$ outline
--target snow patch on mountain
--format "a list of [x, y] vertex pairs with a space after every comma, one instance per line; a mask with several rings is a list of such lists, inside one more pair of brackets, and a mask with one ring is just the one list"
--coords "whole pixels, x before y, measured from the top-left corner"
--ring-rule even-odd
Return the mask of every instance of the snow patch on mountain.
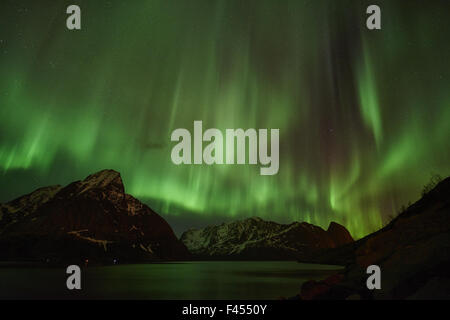
[[98, 245], [104, 248], [105, 253], [107, 250], [107, 245], [113, 243], [113, 241], [103, 240], [97, 239], [87, 236], [83, 236], [82, 233], [86, 233], [90, 231], [88, 229], [85, 229], [81, 230], [76, 230], [68, 232], [67, 233], [67, 234], [72, 235], [78, 238]]

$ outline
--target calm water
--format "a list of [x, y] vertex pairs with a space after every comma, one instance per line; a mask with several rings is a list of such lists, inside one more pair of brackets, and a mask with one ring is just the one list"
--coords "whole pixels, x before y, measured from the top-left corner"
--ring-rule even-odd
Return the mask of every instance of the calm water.
[[0, 299], [13, 298], [55, 298], [70, 299], [74, 298], [93, 299], [276, 299], [280, 297], [288, 297], [296, 295], [299, 291], [301, 284], [308, 279], [321, 279], [341, 267], [306, 264], [301, 264], [291, 261], [245, 262], [196, 262], [153, 264], [127, 265], [83, 268], [82, 273], [82, 290], [77, 292], [66, 290], [66, 275], [64, 269], [20, 268], [0, 268]]

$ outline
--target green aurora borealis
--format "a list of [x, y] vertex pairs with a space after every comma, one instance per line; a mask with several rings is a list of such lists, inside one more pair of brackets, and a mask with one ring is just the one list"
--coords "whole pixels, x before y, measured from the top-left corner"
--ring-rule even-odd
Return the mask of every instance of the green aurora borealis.
[[[403, 205], [419, 198], [421, 189], [432, 173], [450, 175], [450, 13], [448, 1], [260, 1], [153, 1], [17, 1], [3, 0], [0, 5], [0, 201], [6, 201], [45, 185], [66, 184], [101, 169], [112, 168], [121, 172], [127, 192], [149, 204], [179, 230], [255, 215], [278, 222], [307, 221], [326, 228], [331, 220], [344, 224], [356, 238], [378, 229]], [[175, 166], [170, 159], [171, 147], [170, 134], [176, 127], [192, 130], [193, 120], [202, 120], [205, 128], [280, 128], [280, 169], [276, 176], [261, 176], [256, 165]], [[82, 31], [70, 31], [65, 28], [66, 6], [77, 3], [82, 9]], [[370, 31], [365, 28], [366, 6], [377, 3], [382, 9], [382, 30]]]

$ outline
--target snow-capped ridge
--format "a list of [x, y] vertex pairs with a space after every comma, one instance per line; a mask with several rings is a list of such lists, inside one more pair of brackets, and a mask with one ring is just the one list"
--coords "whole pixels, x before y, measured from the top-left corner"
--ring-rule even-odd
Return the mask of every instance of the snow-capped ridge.
[[43, 187], [39, 188], [28, 194], [21, 196], [6, 203], [0, 204], [0, 229], [4, 228], [7, 225], [18, 221], [29, 215], [33, 214], [37, 208], [44, 204], [54, 197], [63, 187], [60, 185], [52, 185], [54, 186]]
[[104, 188], [108, 186], [114, 186], [117, 191], [124, 193], [125, 191], [122, 179], [120, 173], [114, 170], [110, 169], [106, 169], [90, 175], [83, 180], [79, 182], [79, 188], [81, 189], [80, 194], [90, 189]]
[[353, 241], [345, 227], [335, 224], [331, 232], [326, 231], [320, 227], [304, 222], [293, 222], [289, 224], [281, 224], [270, 221], [266, 221], [258, 217], [253, 217], [245, 219], [226, 223], [216, 226], [209, 226], [203, 229], [190, 229], [181, 235], [181, 240], [194, 255], [205, 258], [220, 258], [233, 257], [258, 259], [297, 258], [304, 254], [309, 253], [313, 250], [335, 247], [339, 245]]

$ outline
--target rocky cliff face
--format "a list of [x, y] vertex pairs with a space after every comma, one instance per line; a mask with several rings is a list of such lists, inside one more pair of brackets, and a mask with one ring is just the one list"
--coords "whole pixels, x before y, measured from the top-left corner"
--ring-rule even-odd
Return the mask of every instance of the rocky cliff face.
[[202, 259], [253, 259], [257, 260], [274, 259], [297, 259], [318, 249], [331, 248], [354, 241], [345, 227], [332, 222], [327, 231], [311, 224], [297, 222], [289, 224], [279, 224], [254, 217], [245, 220], [213, 226], [198, 230], [192, 229], [183, 233], [181, 240], [193, 255]]
[[1, 205], [0, 236], [0, 259], [58, 260], [73, 260], [86, 259], [108, 261], [116, 260], [129, 261], [136, 261], [166, 259], [182, 259], [190, 256], [187, 249], [176, 237], [166, 221], [147, 206], [125, 192], [120, 174], [112, 170], [104, 170], [89, 176], [85, 180], [73, 182], [65, 187], [58, 186], [43, 188], [5, 204]]
[[[450, 177], [441, 182], [432, 190], [390, 222], [386, 227], [355, 242], [338, 248], [325, 250], [312, 257], [311, 262], [338, 264], [347, 264], [346, 271], [321, 282], [312, 281], [304, 284], [300, 297], [304, 299], [328, 299], [332, 298], [341, 299], [351, 298], [382, 299], [450, 299]], [[367, 275], [366, 268], [370, 265], [378, 265], [381, 270], [381, 290], [368, 290], [366, 286]]]

